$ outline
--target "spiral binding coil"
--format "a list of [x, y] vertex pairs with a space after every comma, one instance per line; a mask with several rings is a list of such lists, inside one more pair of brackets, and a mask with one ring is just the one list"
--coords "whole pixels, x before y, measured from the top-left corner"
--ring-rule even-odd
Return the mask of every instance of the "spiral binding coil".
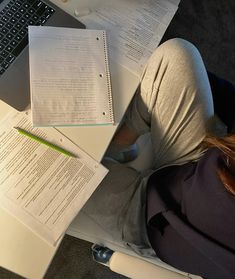
[[106, 32], [104, 30], [103, 32], [103, 37], [104, 51], [105, 63], [106, 71], [106, 75], [108, 91], [109, 108], [109, 112], [110, 120], [113, 124], [114, 122], [113, 103], [112, 95], [111, 82], [111, 81], [108, 63], [108, 52], [106, 36]]

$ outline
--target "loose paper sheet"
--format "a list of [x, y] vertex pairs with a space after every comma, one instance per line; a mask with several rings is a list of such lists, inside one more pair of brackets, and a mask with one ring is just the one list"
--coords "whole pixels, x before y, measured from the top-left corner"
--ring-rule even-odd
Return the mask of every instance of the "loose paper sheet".
[[109, 43], [110, 57], [115, 61], [128, 69], [137, 75], [141, 74], [148, 59], [160, 42], [162, 37], [174, 15], [178, 7], [178, 1], [156, 0], [103, 0], [96, 6], [92, 6], [91, 13], [80, 18], [87, 28], [93, 28], [106, 30]]
[[31, 104], [33, 120], [33, 126], [83, 125], [110, 124], [114, 123], [113, 115], [112, 98], [105, 31], [87, 30], [81, 29], [41, 26], [29, 26], [29, 44], [30, 78]]
[[[71, 222], [99, 184], [107, 173], [108, 170], [89, 156], [59, 132], [53, 128], [42, 129], [36, 128], [32, 128], [28, 113], [14, 113], [8, 115], [0, 124], [0, 205], [42, 238], [53, 245], [65, 231]], [[20, 127], [53, 143], [75, 154], [77, 158], [69, 157], [58, 152], [25, 136], [18, 133], [13, 127]]]

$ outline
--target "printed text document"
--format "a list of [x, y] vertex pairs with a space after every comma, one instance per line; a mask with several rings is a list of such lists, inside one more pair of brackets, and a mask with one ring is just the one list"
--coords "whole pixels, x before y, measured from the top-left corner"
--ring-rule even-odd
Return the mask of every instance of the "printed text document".
[[[93, 159], [55, 129], [51, 128], [44, 129], [32, 128], [30, 120], [27, 112], [21, 113], [15, 112], [8, 115], [6, 119], [0, 123], [0, 203], [2, 207], [14, 216], [42, 238], [53, 245], [66, 230], [71, 222], [99, 184], [107, 173], [107, 169]], [[40, 143], [20, 134], [12, 127], [19, 127], [69, 151], [78, 157], [70, 157]]]

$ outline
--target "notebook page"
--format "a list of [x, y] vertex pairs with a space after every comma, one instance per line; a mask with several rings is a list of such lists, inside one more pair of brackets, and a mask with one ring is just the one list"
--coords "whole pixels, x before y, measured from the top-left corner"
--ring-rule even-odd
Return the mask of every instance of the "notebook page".
[[108, 63], [106, 39], [105, 31], [87, 30], [82, 29], [64, 28], [41, 26], [29, 26], [29, 47], [30, 69], [30, 84], [31, 96], [32, 116], [33, 126], [40, 126], [72, 125], [93, 124], [113, 124], [113, 117], [111, 87]]

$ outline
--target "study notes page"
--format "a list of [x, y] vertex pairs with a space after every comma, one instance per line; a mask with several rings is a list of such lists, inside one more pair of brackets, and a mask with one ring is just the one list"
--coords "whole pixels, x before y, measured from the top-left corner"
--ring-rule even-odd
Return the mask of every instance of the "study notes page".
[[87, 15], [81, 17], [80, 20], [85, 24], [87, 28], [93, 28], [106, 30], [109, 43], [110, 57], [113, 60], [117, 63], [120, 64], [138, 76], [140, 76], [148, 59], [160, 42], [178, 7], [179, 1], [177, 0], [106, 0], [96, 1], [90, 8], [91, 12]]
[[108, 54], [105, 31], [43, 26], [29, 26], [29, 47], [30, 81], [32, 120], [34, 126], [52, 126], [114, 124], [111, 85], [108, 60]]
[[[24, 113], [14, 112], [8, 115], [0, 124], [0, 206], [6, 210], [43, 239], [53, 246], [63, 234], [71, 222], [105, 176], [108, 170], [89, 156], [54, 128], [32, 128], [29, 112]], [[59, 146], [75, 155], [75, 158], [67, 156], [51, 148], [20, 134], [12, 127], [19, 127], [48, 141]]]

